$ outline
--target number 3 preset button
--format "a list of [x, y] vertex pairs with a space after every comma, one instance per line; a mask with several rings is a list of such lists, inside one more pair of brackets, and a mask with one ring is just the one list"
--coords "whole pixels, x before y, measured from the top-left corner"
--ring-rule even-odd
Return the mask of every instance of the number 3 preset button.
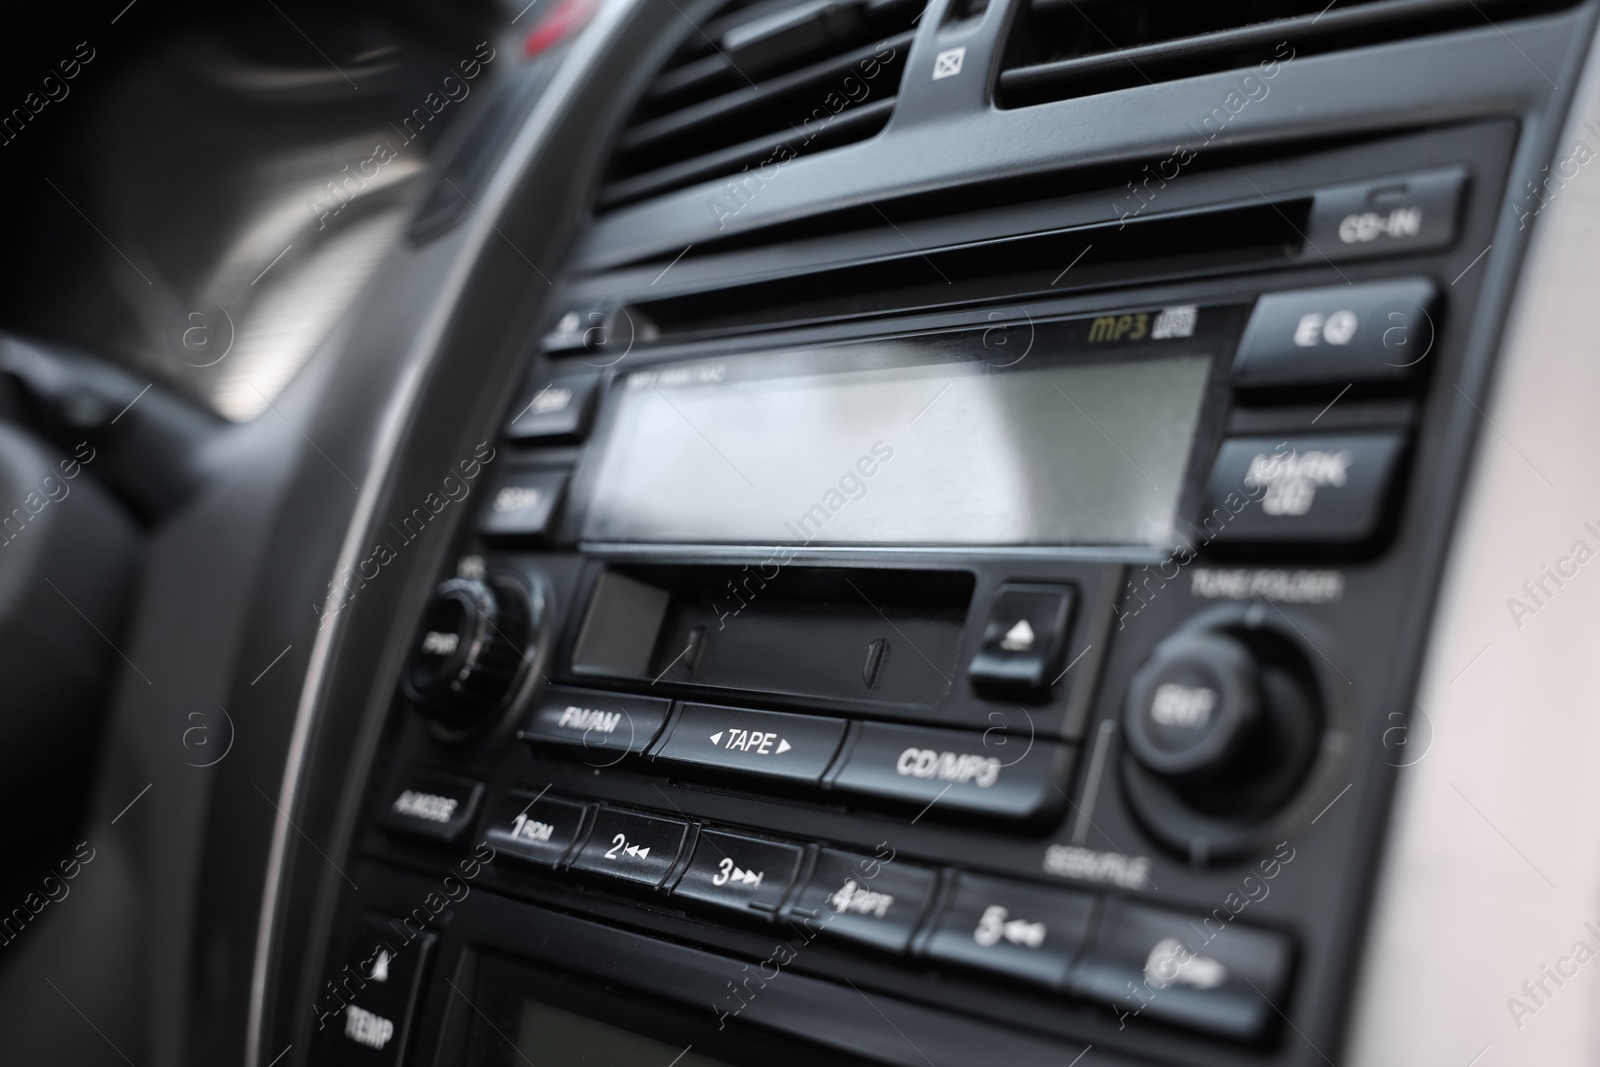
[[680, 820], [603, 807], [598, 812], [586, 842], [571, 864], [576, 869], [601, 874], [654, 887], [660, 884], [676, 862], [687, 832], [688, 824]]
[[839, 719], [698, 704], [684, 704], [670, 734], [655, 755], [659, 760], [755, 775], [802, 784], [818, 783], [838, 748], [847, 724]]
[[675, 895], [731, 909], [771, 913], [776, 910], [797, 873], [803, 850], [795, 845], [758, 839], [717, 831], [702, 831], [697, 840], [693, 857], [685, 873], [674, 890]]

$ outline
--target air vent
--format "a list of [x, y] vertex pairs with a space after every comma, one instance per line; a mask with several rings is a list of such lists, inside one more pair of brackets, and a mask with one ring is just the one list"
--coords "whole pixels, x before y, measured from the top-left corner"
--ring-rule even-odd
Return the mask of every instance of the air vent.
[[684, 17], [684, 41], [651, 83], [622, 133], [598, 198], [601, 211], [708, 179], [776, 165], [796, 156], [866, 139], [881, 130], [888, 121], [916, 22], [927, 0], [732, 0], [693, 26]]
[[1244, 66], [1466, 27], [1490, 27], [1497, 20], [1544, 13], [1573, 5], [1574, 0], [1296, 0], [1027, 0], [1011, 34], [996, 95], [1002, 107], [1019, 107]]

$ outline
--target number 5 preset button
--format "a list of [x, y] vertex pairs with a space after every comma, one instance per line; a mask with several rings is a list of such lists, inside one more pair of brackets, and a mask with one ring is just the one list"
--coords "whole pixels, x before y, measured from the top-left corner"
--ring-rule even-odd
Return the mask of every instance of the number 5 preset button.
[[676, 861], [688, 831], [688, 824], [681, 820], [603, 807], [598, 812], [586, 842], [571, 864], [576, 869], [601, 874], [654, 887], [660, 884]]
[[843, 737], [847, 724], [837, 719], [698, 704], [684, 704], [670, 734], [655, 755], [659, 760], [760, 776], [801, 784], [815, 784], [829, 765]]

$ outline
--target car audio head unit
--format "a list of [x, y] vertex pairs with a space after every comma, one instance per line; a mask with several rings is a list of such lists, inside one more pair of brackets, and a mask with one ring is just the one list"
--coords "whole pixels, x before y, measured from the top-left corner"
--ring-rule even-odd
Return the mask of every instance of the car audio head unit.
[[1092, 1045], [1099, 1062], [1310, 1064], [1334, 1038], [1378, 822], [1397, 760], [1382, 740], [1403, 714], [1459, 469], [1444, 440], [1461, 429], [1451, 384], [1466, 370], [1482, 250], [1515, 132], [1501, 123], [1330, 149], [1251, 172], [1260, 195], [1238, 200], [1228, 173], [1195, 173], [1165, 211], [1111, 225], [1083, 198], [974, 212], [961, 225], [991, 237], [843, 261], [827, 235], [797, 245], [783, 282], [754, 269], [758, 251], [733, 247], [690, 258], [657, 287], [651, 263], [574, 279], [535, 338], [526, 389], [506, 399], [503, 437], [478, 450], [470, 523], [416, 628], [356, 835], [362, 870], [310, 1015], [328, 1056], [434, 1063], [573, 1062], [574, 1048], [734, 1062], [819, 1058], [906, 1063], [924, 1042], [960, 1062], [1068, 1062]]

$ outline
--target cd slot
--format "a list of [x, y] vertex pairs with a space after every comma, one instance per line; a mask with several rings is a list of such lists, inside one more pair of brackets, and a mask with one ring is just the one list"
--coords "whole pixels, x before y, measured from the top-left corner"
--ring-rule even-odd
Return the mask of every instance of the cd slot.
[[1072, 267], [1071, 288], [1152, 280], [1153, 263], [1162, 275], [1182, 275], [1292, 259], [1302, 251], [1311, 197], [1271, 202], [1029, 234], [1002, 240], [918, 251], [629, 304], [649, 325], [650, 340], [674, 339], [821, 320], [853, 317], [1021, 295], [1058, 288], [1068, 266]]
[[598, 576], [571, 654], [572, 673], [699, 689], [763, 693], [793, 697], [931, 706], [943, 699], [957, 674], [962, 634], [976, 581], [970, 572], [885, 569], [801, 568], [788, 565], [779, 552], [771, 560], [740, 566], [612, 566]]

